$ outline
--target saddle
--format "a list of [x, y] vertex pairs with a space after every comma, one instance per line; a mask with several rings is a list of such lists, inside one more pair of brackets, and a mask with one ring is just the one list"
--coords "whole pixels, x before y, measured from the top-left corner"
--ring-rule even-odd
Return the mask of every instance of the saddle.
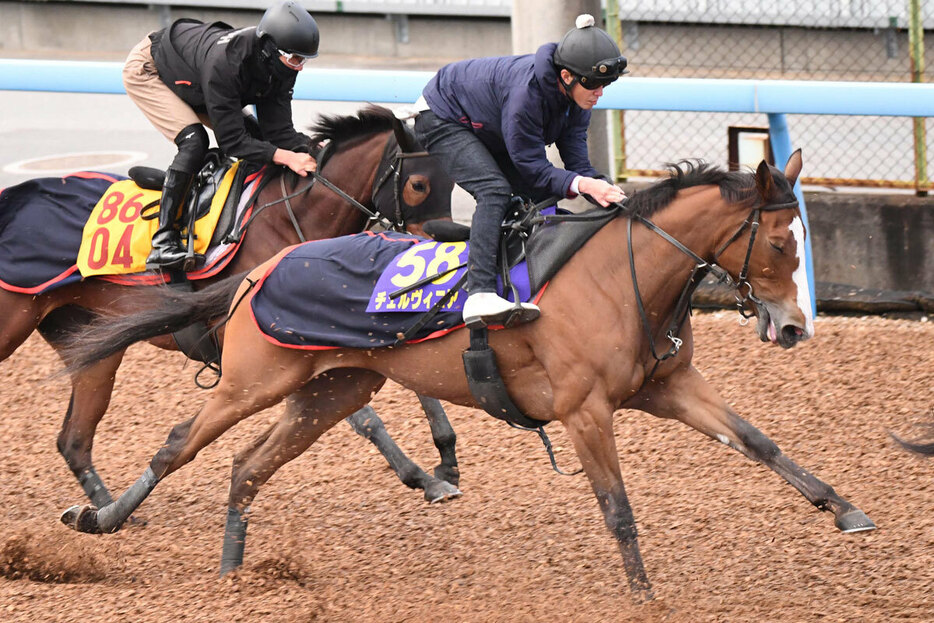
[[[201, 169], [196, 176], [183, 205], [183, 211], [180, 221], [189, 233], [189, 238], [193, 235], [195, 222], [210, 212], [213, 199], [227, 173], [235, 164], [236, 160], [226, 157], [217, 148], [208, 151]], [[220, 244], [231, 232], [234, 226], [236, 207], [240, 201], [245, 179], [260, 167], [242, 162], [235, 175], [210, 242], [209, 246]], [[163, 187], [165, 176], [164, 170], [151, 167], [137, 166], [129, 169], [128, 176], [141, 188], [160, 191]], [[142, 216], [147, 221], [158, 217], [157, 210]], [[194, 242], [189, 239], [189, 248]]]
[[[184, 205], [182, 219], [189, 232], [193, 232], [195, 222], [210, 211], [213, 199], [224, 178], [236, 161], [223, 155], [217, 148], [208, 151], [202, 168], [197, 175]], [[260, 169], [261, 165], [250, 165], [242, 161], [236, 172], [209, 245], [211, 247], [238, 239], [245, 225], [237, 222], [237, 207], [240, 202], [246, 178]], [[172, 334], [178, 348], [190, 359], [206, 364], [208, 369], [217, 369], [220, 361], [220, 347], [216, 334], [203, 322], [198, 322]], [[142, 188], [161, 191], [165, 178], [165, 170], [149, 167], [132, 167], [127, 174]], [[333, 153], [333, 144], [329, 141], [317, 147], [312, 154], [321, 168]], [[193, 286], [184, 274], [172, 274], [168, 286], [185, 291], [193, 291]], [[157, 218], [157, 213], [143, 217], [148, 219]], [[257, 188], [253, 193], [256, 197], [262, 188]], [[202, 384], [196, 376], [196, 383]], [[269, 181], [267, 176], [262, 184]], [[193, 241], [189, 239], [188, 244], [192, 245]]]

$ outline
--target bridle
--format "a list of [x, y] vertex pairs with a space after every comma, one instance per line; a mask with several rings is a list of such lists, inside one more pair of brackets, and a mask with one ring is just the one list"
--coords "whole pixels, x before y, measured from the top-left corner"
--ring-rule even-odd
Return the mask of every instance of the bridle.
[[[405, 228], [404, 216], [402, 211], [404, 179], [402, 175], [402, 169], [406, 160], [410, 158], [421, 158], [430, 156], [427, 151], [413, 152], [404, 152], [396, 145], [391, 154], [384, 153], [384, 157], [377, 172], [377, 178], [373, 185], [372, 196], [376, 205], [376, 198], [384, 186], [391, 180], [392, 184], [394, 210], [393, 221], [387, 228], [385, 223], [382, 223], [385, 228], [403, 232]], [[387, 152], [392, 148], [392, 141], [388, 141], [386, 148]], [[375, 220], [371, 217], [371, 221]]]
[[[750, 229], [750, 237], [741, 271], [734, 282], [727, 272], [724, 281], [736, 291], [734, 295], [737, 302], [737, 309], [741, 316], [747, 319], [755, 315], [747, 308], [747, 302], [751, 301], [758, 305], [762, 302], [754, 296], [752, 286], [748, 279], [748, 271], [751, 254], [760, 223], [759, 219], [762, 211], [778, 211], [786, 209], [798, 209], [799, 205], [796, 200], [777, 204], [770, 204], [760, 205], [753, 209], [749, 217], [744, 221], [733, 235], [715, 252], [713, 259], [715, 263], [724, 251], [741, 236], [747, 227]], [[741, 293], [745, 286], [746, 294]]]
[[[377, 225], [385, 229], [400, 232], [405, 232], [405, 221], [402, 209], [402, 194], [404, 181], [402, 177], [403, 162], [408, 158], [427, 157], [429, 152], [403, 152], [396, 141], [388, 140], [378, 167], [371, 193], [375, 210], [370, 209], [341, 189], [317, 171], [312, 172], [308, 183], [291, 193], [286, 193], [284, 175], [278, 177], [283, 196], [260, 206], [253, 211], [248, 220], [225, 240], [232, 242], [238, 241], [247, 227], [261, 212], [270, 207], [284, 202], [289, 218], [301, 243], [307, 241], [300, 227], [290, 200], [307, 192], [318, 182], [336, 194], [365, 215], [367, 219], [364, 229], [370, 229]], [[393, 182], [393, 213], [389, 216], [379, 207], [376, 197], [382, 188], [391, 178]], [[260, 188], [254, 194], [258, 198]]]
[[[760, 204], [751, 209], [749, 216], [714, 254], [711, 263], [705, 260], [645, 217], [630, 212], [624, 204], [617, 204], [618, 209], [627, 212], [627, 233], [630, 270], [637, 306], [644, 332], [649, 342], [651, 352], [656, 362], [644, 382], [648, 382], [654, 375], [661, 362], [677, 355], [683, 342], [678, 336], [690, 310], [691, 295], [707, 274], [715, 275], [717, 281], [734, 289], [738, 312], [745, 320], [754, 315], [747, 305], [750, 301], [758, 305], [762, 302], [754, 296], [752, 286], [748, 279], [749, 263], [760, 223], [761, 212], [798, 209], [799, 205], [796, 200], [773, 204]], [[637, 221], [666, 240], [694, 261], [695, 265], [680, 295], [664, 335], [672, 344], [665, 353], [659, 355], [638, 285], [634, 259], [632, 236], [632, 221]], [[750, 234], [742, 268], [736, 280], [729, 273], [716, 263], [725, 250], [739, 239], [748, 227]]]

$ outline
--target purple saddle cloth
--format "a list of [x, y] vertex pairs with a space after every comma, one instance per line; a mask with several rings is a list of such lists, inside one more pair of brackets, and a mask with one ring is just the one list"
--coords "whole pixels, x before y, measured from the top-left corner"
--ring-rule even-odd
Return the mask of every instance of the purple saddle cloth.
[[[441, 243], [408, 234], [363, 232], [359, 234], [304, 243], [286, 250], [257, 286], [251, 301], [252, 315], [259, 329], [273, 342], [286, 347], [312, 349], [348, 347], [357, 348], [378, 348], [392, 345], [459, 281], [464, 272], [468, 249], [467, 242]], [[407, 341], [413, 342], [438, 337], [462, 326], [462, 310], [466, 292], [460, 291], [453, 294], [432, 319]], [[527, 269], [524, 262], [512, 267], [510, 275], [522, 301], [531, 298]], [[440, 273], [437, 280], [393, 298], [392, 293]], [[511, 289], [505, 296], [513, 300]]]

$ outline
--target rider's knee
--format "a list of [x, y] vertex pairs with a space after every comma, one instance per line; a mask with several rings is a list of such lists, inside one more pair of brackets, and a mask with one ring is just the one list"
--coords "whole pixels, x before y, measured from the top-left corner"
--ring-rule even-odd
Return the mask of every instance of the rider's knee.
[[179, 132], [174, 141], [178, 148], [178, 153], [169, 168], [186, 173], [193, 174], [200, 169], [209, 146], [209, 138], [204, 126], [199, 123], [195, 123], [187, 126]]

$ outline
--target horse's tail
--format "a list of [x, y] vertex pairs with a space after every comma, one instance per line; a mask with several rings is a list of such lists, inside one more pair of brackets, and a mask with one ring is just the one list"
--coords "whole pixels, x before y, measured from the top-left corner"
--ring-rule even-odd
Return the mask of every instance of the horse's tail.
[[67, 364], [66, 372], [71, 373], [80, 371], [138, 342], [178, 331], [199, 322], [206, 322], [226, 316], [246, 272], [229, 277], [202, 290], [191, 292], [181, 291], [167, 286], [153, 289], [146, 294], [146, 305], [142, 311], [126, 315], [101, 315], [81, 329], [69, 335], [64, 342], [61, 353]]
[[934, 422], [926, 426], [931, 434], [928, 440], [923, 440], [907, 441], [892, 433], [889, 433], [895, 441], [907, 450], [923, 455], [930, 456], [934, 456]]

